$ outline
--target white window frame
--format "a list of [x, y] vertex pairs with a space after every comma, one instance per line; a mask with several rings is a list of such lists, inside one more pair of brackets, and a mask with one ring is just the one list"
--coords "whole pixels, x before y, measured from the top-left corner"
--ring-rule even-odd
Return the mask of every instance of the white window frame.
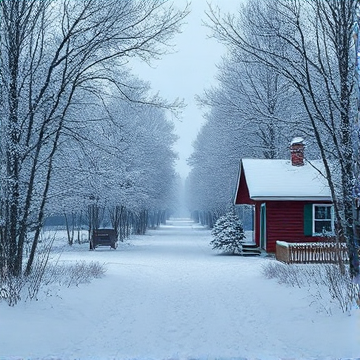
[[[312, 215], [313, 213], [312, 220], [312, 228], [313, 236], [320, 236], [324, 235], [322, 232], [318, 233], [319, 232], [315, 232], [315, 222], [324, 220], [325, 221], [331, 221], [331, 232], [327, 232], [326, 235], [334, 235], [335, 231], [334, 211], [334, 208], [332, 204], [313, 204]], [[331, 208], [331, 210], [330, 215], [331, 213], [331, 218], [329, 219], [316, 219], [315, 216], [316, 213], [315, 208], [317, 207], [324, 207]]]

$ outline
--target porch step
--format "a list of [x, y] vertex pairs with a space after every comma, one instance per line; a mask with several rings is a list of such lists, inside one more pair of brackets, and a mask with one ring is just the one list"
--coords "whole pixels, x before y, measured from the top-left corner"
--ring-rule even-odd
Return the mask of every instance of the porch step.
[[261, 255], [261, 249], [254, 243], [245, 243], [243, 244], [242, 245], [242, 254], [240, 255], [247, 256], [257, 256]]

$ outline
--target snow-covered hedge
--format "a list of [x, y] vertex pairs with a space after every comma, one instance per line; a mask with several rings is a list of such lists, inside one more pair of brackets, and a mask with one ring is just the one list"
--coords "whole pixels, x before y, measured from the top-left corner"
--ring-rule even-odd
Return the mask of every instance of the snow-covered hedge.
[[353, 282], [348, 271], [342, 273], [339, 266], [335, 264], [284, 264], [277, 261], [270, 261], [263, 266], [263, 275], [270, 279], [277, 279], [278, 282], [290, 286], [302, 288], [308, 288], [309, 293], [314, 298], [316, 303], [318, 304], [329, 313], [331, 313], [330, 303], [335, 303], [344, 313], [349, 311], [355, 306], [360, 306], [360, 290], [359, 285]]

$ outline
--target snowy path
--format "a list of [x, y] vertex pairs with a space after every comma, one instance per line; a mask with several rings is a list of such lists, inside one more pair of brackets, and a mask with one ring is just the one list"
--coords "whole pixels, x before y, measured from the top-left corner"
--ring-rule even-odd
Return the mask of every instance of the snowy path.
[[327, 359], [360, 357], [360, 321], [359, 310], [350, 317], [339, 312], [330, 317], [316, 306], [309, 306], [311, 300], [304, 289], [288, 288], [266, 279], [261, 274], [261, 265], [270, 260], [266, 258], [250, 258], [223, 256], [214, 253], [209, 246], [210, 232], [187, 221], [175, 221], [158, 230], [150, 231], [148, 235], [133, 238], [128, 244], [115, 251], [100, 248], [95, 251], [87, 251], [87, 247], [63, 253], [62, 261], [96, 260], [107, 264], [108, 270], [105, 277], [74, 289], [62, 289], [58, 295], [35, 302], [21, 304], [12, 309], [0, 303], [0, 359], [178, 359], [224, 359], [228, 358], [267, 359]]

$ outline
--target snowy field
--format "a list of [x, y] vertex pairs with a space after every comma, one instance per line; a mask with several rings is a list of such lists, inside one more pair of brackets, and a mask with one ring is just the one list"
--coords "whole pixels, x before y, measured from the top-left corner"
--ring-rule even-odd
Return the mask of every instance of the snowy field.
[[23, 302], [12, 308], [0, 302], [0, 360], [37, 359], [65, 360], [102, 359], [110, 360], [123, 359], [207, 359], [360, 359], [360, 310], [354, 309], [350, 314], [343, 314], [333, 303], [331, 316], [312, 297], [307, 290], [280, 285], [274, 280], [268, 280], [260, 273], [265, 262], [276, 261], [268, 257], [247, 258], [221, 255], [211, 250], [209, 243], [211, 239], [210, 232], [188, 221], [176, 220], [143, 236], [133, 237], [115, 251], [100, 247], [95, 251], [88, 251], [88, 244], [78, 245], [62, 253], [60, 261], [73, 262], [77, 260], [96, 261], [106, 264], [107, 271], [104, 277], [78, 287], [64, 288], [41, 295], [38, 301]]

